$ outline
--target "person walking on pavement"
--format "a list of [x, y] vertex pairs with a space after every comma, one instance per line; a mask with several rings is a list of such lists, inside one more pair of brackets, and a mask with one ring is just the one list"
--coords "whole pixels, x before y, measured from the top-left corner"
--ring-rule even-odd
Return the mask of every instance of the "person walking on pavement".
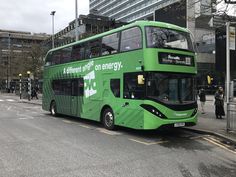
[[225, 116], [224, 105], [224, 95], [223, 88], [221, 87], [219, 87], [215, 94], [215, 114], [217, 119], [222, 119], [222, 116]]
[[202, 87], [202, 89], [200, 89], [199, 94], [201, 106], [202, 112], [202, 114], [205, 114], [205, 108], [206, 96], [205, 91]]
[[32, 91], [31, 96], [31, 98], [32, 100], [35, 96], [36, 99], [38, 99], [37, 92], [36, 88], [33, 88]]

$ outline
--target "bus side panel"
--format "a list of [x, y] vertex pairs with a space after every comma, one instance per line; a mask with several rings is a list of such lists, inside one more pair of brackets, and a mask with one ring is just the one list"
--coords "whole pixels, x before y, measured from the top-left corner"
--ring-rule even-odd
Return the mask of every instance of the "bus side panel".
[[84, 92], [83, 101], [81, 107], [81, 118], [97, 121], [100, 121], [100, 114], [101, 108], [103, 101], [102, 93], [104, 89], [103, 84], [103, 82], [101, 76], [102, 73], [101, 72], [97, 72], [94, 70], [92, 70], [84, 76]]
[[[103, 73], [101, 81], [103, 81], [103, 87], [101, 87], [101, 90], [103, 90], [103, 96], [104, 104], [102, 105], [107, 105], [111, 107], [113, 111], [115, 118], [115, 125], [116, 125], [137, 129], [142, 129], [144, 124], [143, 121], [143, 111], [141, 107], [139, 105], [143, 102], [142, 100], [130, 99], [124, 99], [123, 88], [124, 90], [124, 73], [140, 72], [143, 61], [143, 51], [142, 50], [138, 50], [134, 51], [122, 53], [121, 53], [113, 58], [112, 58], [107, 57], [107, 61], [103, 60], [103, 62], [107, 63], [111, 62], [111, 58], [113, 63], [121, 63], [121, 67], [118, 69], [111, 72], [110, 70], [104, 70]], [[111, 79], [120, 79], [120, 97], [115, 97], [111, 90], [111, 86], [110, 83]], [[128, 101], [128, 105], [124, 105], [127, 103]]]
[[92, 100], [92, 101], [89, 99], [84, 99], [83, 105], [78, 105], [80, 106], [82, 111], [81, 112], [81, 118], [86, 119], [97, 121], [100, 121], [100, 113], [101, 101], [99, 100]]
[[[127, 127], [135, 129], [143, 129], [144, 127], [144, 112], [140, 106], [140, 101], [136, 100], [125, 100], [121, 99], [123, 100], [117, 101], [115, 108], [115, 124], [121, 126]], [[128, 105], [126, 107], [125, 105], [127, 101], [128, 101]]]

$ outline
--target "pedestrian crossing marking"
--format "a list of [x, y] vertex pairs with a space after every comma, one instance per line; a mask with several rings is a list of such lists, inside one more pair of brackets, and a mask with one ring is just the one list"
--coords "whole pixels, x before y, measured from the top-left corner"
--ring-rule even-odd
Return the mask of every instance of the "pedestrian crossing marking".
[[16, 101], [12, 99], [8, 99], [2, 100], [4, 99], [0, 99], [0, 102], [4, 102], [5, 101], [9, 102], [13, 102]]

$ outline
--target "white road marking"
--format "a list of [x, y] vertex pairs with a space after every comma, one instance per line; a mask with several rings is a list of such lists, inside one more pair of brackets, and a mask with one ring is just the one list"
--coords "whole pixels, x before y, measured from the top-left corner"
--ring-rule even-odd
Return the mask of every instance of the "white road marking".
[[0, 99], [0, 102], [3, 102], [5, 100]]
[[24, 109], [38, 109], [40, 107], [24, 107]]
[[33, 117], [22, 117], [17, 119], [21, 120], [34, 119]]
[[61, 120], [66, 123], [72, 124], [74, 122], [67, 120]]
[[128, 139], [130, 140], [141, 144], [148, 145], [148, 146], [151, 145], [160, 144], [168, 142], [169, 141], [161, 141], [163, 140], [154, 142], [148, 142], [135, 139]]
[[30, 119], [34, 119], [34, 117], [28, 115], [22, 114], [18, 112], [17, 111], [17, 116], [19, 116], [18, 119], [21, 120]]
[[89, 129], [91, 129], [91, 127], [86, 125], [79, 124], [78, 126]]
[[10, 99], [6, 99], [6, 101], [10, 102], [14, 102], [16, 100]]
[[104, 133], [110, 135], [120, 135], [122, 134], [114, 131], [107, 130], [103, 128], [97, 128], [98, 131], [102, 133]]

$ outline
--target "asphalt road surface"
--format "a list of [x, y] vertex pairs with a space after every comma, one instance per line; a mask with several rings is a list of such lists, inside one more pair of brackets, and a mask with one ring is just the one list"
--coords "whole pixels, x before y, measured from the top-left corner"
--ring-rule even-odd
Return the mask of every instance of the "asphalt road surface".
[[19, 102], [6, 96], [0, 95], [0, 177], [120, 177], [208, 177], [236, 177], [236, 152], [231, 148], [221, 144], [217, 139], [211, 136], [192, 133], [181, 129], [177, 129], [157, 131], [139, 131], [121, 128], [115, 131], [106, 131], [99, 123], [63, 116], [55, 118], [50, 116], [48, 112], [43, 111], [39, 105], [35, 105]]

